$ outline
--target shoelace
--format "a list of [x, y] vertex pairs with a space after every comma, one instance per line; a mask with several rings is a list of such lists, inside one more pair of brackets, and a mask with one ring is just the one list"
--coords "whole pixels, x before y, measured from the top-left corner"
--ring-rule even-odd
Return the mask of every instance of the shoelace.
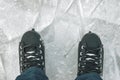
[[24, 46], [22, 50], [23, 50], [22, 53], [23, 51], [22, 59], [23, 60], [21, 60], [23, 65], [22, 66], [22, 71], [23, 71], [28, 68], [34, 66], [39, 67], [43, 69], [45, 64], [44, 63], [44, 56], [43, 52], [44, 54], [43, 50], [44, 51], [42, 47], [42, 45], [37, 46], [35, 45], [26, 45], [28, 46]]
[[82, 51], [80, 53], [80, 64], [79, 62], [80, 70], [79, 72], [81, 72], [78, 74], [82, 74], [91, 72], [95, 72], [100, 73], [101, 69], [100, 71], [101, 66], [100, 63], [101, 65], [101, 61], [100, 57], [101, 59], [100, 55], [101, 47], [93, 50], [88, 50], [87, 48], [83, 47], [82, 46]]

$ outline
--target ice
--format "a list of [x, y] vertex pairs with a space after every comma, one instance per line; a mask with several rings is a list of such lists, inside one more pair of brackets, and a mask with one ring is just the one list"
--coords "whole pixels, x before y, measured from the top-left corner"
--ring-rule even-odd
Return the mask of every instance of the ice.
[[39, 33], [40, 33], [42, 38], [43, 38], [45, 45], [45, 51], [46, 69], [46, 73], [49, 78], [49, 80], [73, 80], [76, 78], [77, 70], [77, 58], [78, 44], [81, 39], [85, 33], [91, 31], [97, 34], [98, 34], [102, 41], [104, 48], [104, 61], [103, 80], [119, 80], [120, 78], [120, 53], [119, 55], [120, 49], [120, 16], [120, 1], [118, 0], [0, 0], [0, 80], [15, 80], [16, 77], [20, 74], [19, 67], [19, 53], [18, 49], [19, 43], [23, 34], [27, 31], [32, 29], [33, 27]]

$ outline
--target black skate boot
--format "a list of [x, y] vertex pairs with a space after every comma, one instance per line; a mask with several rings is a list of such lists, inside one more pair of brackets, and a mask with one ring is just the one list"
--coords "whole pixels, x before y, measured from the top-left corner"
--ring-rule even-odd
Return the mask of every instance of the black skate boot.
[[99, 37], [94, 33], [88, 32], [90, 33], [88, 33], [85, 35], [84, 36], [79, 44], [78, 51], [78, 76], [82, 74], [93, 72], [97, 73], [101, 75], [102, 75], [103, 67], [103, 55], [104, 55], [102, 42], [101, 41]]
[[30, 31], [26, 32], [23, 36], [19, 45], [19, 57], [20, 71], [21, 73], [25, 71], [27, 69], [31, 67], [38, 67], [45, 71], [45, 51], [44, 53], [45, 48], [44, 50], [44, 45], [40, 35], [33, 29]]

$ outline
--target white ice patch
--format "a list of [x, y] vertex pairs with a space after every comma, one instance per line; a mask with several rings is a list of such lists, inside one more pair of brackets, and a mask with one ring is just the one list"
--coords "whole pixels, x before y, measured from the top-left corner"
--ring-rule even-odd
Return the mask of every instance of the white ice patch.
[[[76, 77], [77, 71], [78, 43], [86, 32], [91, 31], [99, 35], [103, 43], [104, 51], [104, 69], [103, 73], [104, 73], [103, 79], [106, 80], [119, 80], [120, 78], [120, 28], [119, 24], [120, 20], [120, 6], [119, 8], [120, 1], [118, 0], [0, 0], [0, 27], [4, 32], [8, 38], [10, 40], [8, 41], [4, 38], [3, 34], [0, 34], [0, 52], [2, 59], [3, 62], [0, 62], [0, 69], [3, 71], [0, 71], [0, 78], [2, 78], [4, 73], [5, 73], [6, 80], [15, 80], [16, 77], [20, 74], [19, 67], [19, 53], [18, 49], [19, 43], [23, 34], [27, 31], [34, 27], [41, 35], [44, 41], [45, 47], [46, 72], [49, 78], [49, 80], [74, 80]], [[5, 79], [0, 79], [0, 80], [4, 80]], [[6, 46], [7, 44], [7, 47], [3, 47]]]

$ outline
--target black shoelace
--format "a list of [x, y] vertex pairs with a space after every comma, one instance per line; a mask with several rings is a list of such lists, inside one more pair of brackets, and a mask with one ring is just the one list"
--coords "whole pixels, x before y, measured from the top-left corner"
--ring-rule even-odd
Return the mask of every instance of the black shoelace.
[[102, 64], [101, 66], [102, 63], [101, 56], [100, 52], [102, 52], [102, 48], [101, 47], [93, 50], [90, 50], [83, 46], [82, 47], [81, 52], [79, 54], [80, 56], [79, 61], [80, 61], [78, 65], [79, 67], [79, 71], [78, 75], [91, 72], [95, 72], [100, 74], [101, 72], [101, 68]]
[[44, 59], [44, 46], [40, 45], [26, 45], [28, 46], [24, 46], [21, 50], [20, 54], [21, 56], [20, 60], [21, 72], [22, 72], [30, 67], [34, 67], [32, 66], [40, 67], [43, 71], [45, 66]]

